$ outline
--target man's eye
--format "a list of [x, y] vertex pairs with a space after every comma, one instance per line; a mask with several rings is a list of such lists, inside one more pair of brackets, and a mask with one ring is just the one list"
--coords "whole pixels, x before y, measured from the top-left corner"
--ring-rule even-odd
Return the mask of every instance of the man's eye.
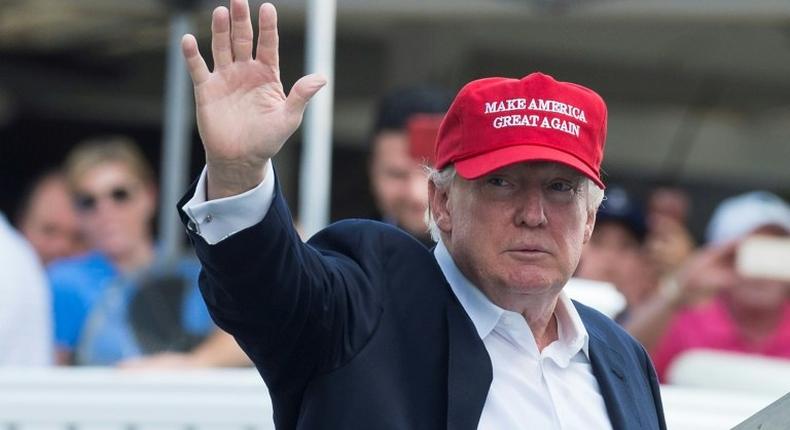
[[488, 183], [495, 186], [499, 187], [506, 186], [507, 182], [502, 178], [497, 177], [493, 177], [488, 179]]
[[572, 185], [564, 182], [554, 182], [550, 184], [550, 189], [554, 191], [565, 192], [573, 190], [574, 188]]

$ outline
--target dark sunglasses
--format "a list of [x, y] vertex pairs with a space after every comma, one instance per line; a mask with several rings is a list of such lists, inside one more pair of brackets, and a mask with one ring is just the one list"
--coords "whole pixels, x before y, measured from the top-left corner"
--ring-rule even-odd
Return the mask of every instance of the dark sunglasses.
[[[102, 195], [96, 195], [85, 193], [77, 193], [75, 197], [75, 204], [78, 210], [82, 212], [92, 211], [96, 209], [99, 199], [103, 197]], [[114, 188], [104, 195], [104, 196], [109, 198], [114, 204], [123, 204], [130, 200], [131, 196], [131, 190], [125, 187], [119, 187]]]

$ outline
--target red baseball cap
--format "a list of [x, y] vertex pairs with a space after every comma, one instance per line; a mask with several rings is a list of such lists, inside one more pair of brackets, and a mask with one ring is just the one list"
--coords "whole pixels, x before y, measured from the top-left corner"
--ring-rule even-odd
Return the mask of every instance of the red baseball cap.
[[458, 174], [465, 179], [474, 179], [511, 164], [527, 161], [549, 161], [565, 164], [581, 172], [593, 180], [599, 187], [604, 188], [600, 173], [606, 134], [607, 108], [601, 97], [592, 90], [577, 84], [557, 81], [550, 76], [540, 73], [533, 73], [520, 79], [498, 78], [479, 79], [466, 85], [459, 92], [442, 122], [436, 144], [435, 168], [439, 170], [453, 163]]

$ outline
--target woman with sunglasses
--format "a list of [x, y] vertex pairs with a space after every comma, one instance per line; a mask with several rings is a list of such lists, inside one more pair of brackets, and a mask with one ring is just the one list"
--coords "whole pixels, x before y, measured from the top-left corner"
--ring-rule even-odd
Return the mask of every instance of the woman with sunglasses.
[[[165, 266], [158, 258], [152, 231], [152, 222], [156, 209], [156, 188], [152, 169], [133, 142], [125, 138], [113, 137], [85, 142], [72, 150], [65, 163], [65, 171], [79, 217], [82, 231], [92, 251], [84, 255], [55, 262], [48, 270], [53, 292], [56, 348], [60, 364], [112, 365], [122, 363], [146, 363], [139, 358], [152, 355], [160, 359], [148, 361], [156, 365], [196, 365], [197, 351], [202, 353], [206, 348], [201, 346], [215, 330], [197, 288], [199, 265], [192, 257]], [[213, 340], [207, 344], [239, 349], [235, 344]], [[230, 364], [238, 363], [238, 351], [229, 351]], [[207, 365], [215, 363], [201, 361]]]

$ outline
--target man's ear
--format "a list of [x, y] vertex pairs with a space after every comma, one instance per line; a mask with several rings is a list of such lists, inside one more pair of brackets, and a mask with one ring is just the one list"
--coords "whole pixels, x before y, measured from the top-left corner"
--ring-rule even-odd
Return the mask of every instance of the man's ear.
[[428, 185], [429, 199], [429, 209], [438, 228], [443, 232], [448, 232], [452, 230], [452, 226], [451, 215], [449, 209], [449, 188], [444, 190], [438, 188], [433, 181], [429, 181]]
[[588, 243], [591, 237], [594, 230], [596, 218], [597, 210], [587, 209], [587, 218], [584, 229], [584, 238], [583, 242], [584, 244]]

